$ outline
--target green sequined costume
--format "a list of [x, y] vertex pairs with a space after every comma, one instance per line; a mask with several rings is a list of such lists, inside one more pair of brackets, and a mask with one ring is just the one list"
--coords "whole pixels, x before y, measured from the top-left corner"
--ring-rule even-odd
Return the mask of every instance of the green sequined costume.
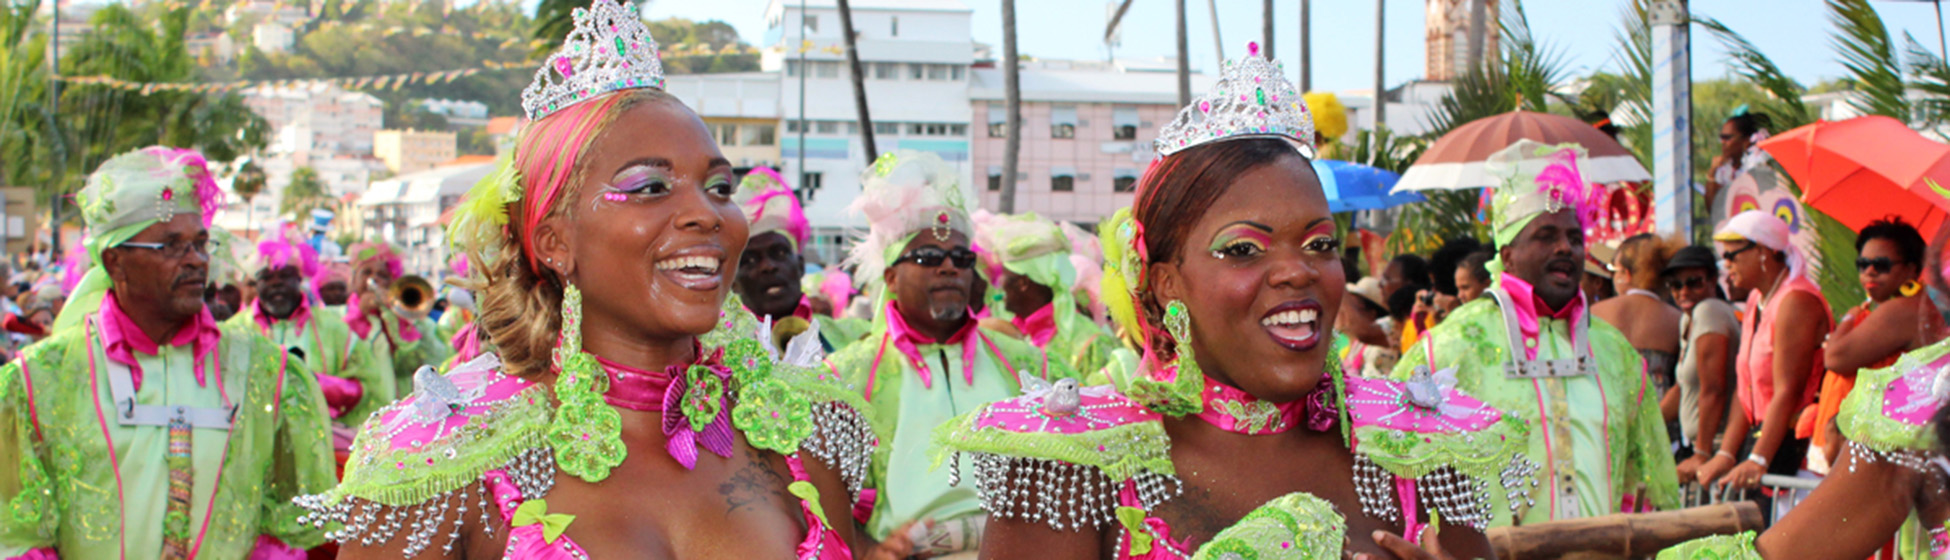
[[314, 373], [336, 376], [358, 382], [363, 390], [362, 398], [337, 420], [343, 425], [357, 427], [372, 413], [399, 397], [392, 361], [374, 356], [372, 341], [355, 338], [339, 309], [314, 305], [308, 325], [299, 326], [288, 320], [274, 320], [267, 332], [258, 322], [259, 307], [251, 305], [225, 323], [262, 332], [277, 345], [302, 352], [306, 366]]
[[[106, 360], [98, 338], [89, 336], [94, 321], [84, 321], [29, 348], [0, 374], [0, 496], [9, 508], [0, 517], [0, 556], [12, 556], [34, 548], [55, 548], [63, 558], [156, 558], [162, 553], [164, 500], [169, 474], [161, 449], [168, 427], [120, 425], [109, 397], [108, 367], [92, 368]], [[221, 367], [222, 387], [237, 407], [229, 432], [200, 428], [193, 430], [194, 484], [191, 540], [202, 558], [244, 558], [264, 535], [301, 549], [321, 544], [323, 530], [298, 520], [305, 512], [291, 502], [296, 496], [328, 490], [335, 482], [326, 413], [320, 390], [302, 362], [285, 363], [286, 352], [254, 330], [227, 325], [216, 352]], [[137, 355], [148, 375], [134, 396], [140, 405], [216, 407], [222, 404], [215, 381], [199, 387], [190, 371], [193, 358], [188, 347], [162, 346], [157, 356]]]

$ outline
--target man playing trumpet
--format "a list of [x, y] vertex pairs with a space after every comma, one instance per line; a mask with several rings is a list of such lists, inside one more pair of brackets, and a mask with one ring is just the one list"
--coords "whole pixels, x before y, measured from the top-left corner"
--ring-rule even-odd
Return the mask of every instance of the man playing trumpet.
[[413, 392], [412, 375], [422, 366], [440, 367], [453, 352], [446, 342], [438, 339], [436, 326], [428, 317], [434, 293], [430, 284], [418, 276], [403, 276], [403, 263], [397, 252], [383, 241], [355, 244], [348, 252], [352, 259], [352, 295], [346, 305], [346, 322], [355, 335], [371, 345], [374, 356], [390, 360], [396, 379], [395, 395], [407, 395]]

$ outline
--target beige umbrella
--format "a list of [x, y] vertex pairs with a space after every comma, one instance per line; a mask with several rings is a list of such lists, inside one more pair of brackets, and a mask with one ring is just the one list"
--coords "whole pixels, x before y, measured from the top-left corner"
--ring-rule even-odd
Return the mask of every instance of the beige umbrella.
[[1501, 180], [1486, 171], [1485, 162], [1492, 155], [1525, 138], [1544, 144], [1575, 143], [1585, 148], [1589, 158], [1579, 161], [1579, 167], [1586, 180], [1597, 183], [1651, 180], [1650, 175], [1631, 152], [1603, 132], [1586, 123], [1564, 116], [1519, 110], [1470, 122], [1442, 136], [1409, 168], [1392, 192], [1419, 190], [1495, 187]]

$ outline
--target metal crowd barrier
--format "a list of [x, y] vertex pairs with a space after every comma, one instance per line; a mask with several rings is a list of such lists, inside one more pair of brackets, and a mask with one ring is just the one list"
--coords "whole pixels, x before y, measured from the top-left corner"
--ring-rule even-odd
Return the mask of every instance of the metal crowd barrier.
[[1777, 520], [1784, 516], [1808, 496], [1822, 479], [1809, 479], [1780, 475], [1768, 474], [1762, 476], [1758, 487], [1747, 489], [1715, 484], [1710, 487], [1696, 483], [1688, 483], [1682, 486], [1683, 506], [1694, 507], [1734, 502], [1751, 501], [1761, 504], [1765, 525], [1770, 526]]

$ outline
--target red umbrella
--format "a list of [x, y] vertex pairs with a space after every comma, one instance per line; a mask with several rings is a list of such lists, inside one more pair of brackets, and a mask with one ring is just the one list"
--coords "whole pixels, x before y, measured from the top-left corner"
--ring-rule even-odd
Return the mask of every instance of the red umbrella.
[[1803, 188], [1802, 201], [1856, 231], [1884, 216], [1899, 216], [1918, 229], [1926, 239], [1932, 238], [1950, 208], [1950, 161], [1950, 145], [1933, 141], [1908, 128], [1904, 123], [1886, 116], [1866, 116], [1840, 121], [1823, 121], [1784, 132], [1758, 144]]
[[1631, 152], [1603, 132], [1579, 120], [1558, 115], [1518, 110], [1469, 122], [1445, 134], [1426, 150], [1407, 171], [1392, 191], [1477, 188], [1498, 186], [1502, 180], [1486, 172], [1485, 162], [1492, 155], [1525, 138], [1547, 145], [1574, 143], [1582, 146], [1589, 156], [1578, 165], [1588, 181], [1595, 183], [1651, 180], [1650, 175]]

